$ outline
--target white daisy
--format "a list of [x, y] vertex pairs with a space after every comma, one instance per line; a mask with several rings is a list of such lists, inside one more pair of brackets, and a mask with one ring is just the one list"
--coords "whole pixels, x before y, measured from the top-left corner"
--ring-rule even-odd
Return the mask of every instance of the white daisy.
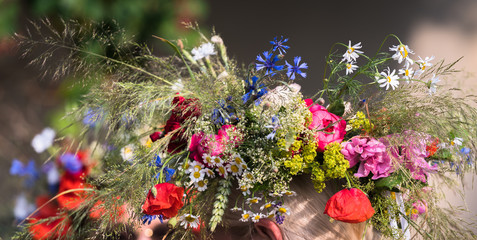
[[290, 211], [288, 207], [284, 206], [280, 206], [282, 207], [277, 207], [276, 210], [279, 215], [290, 215]]
[[224, 161], [218, 156], [212, 156], [212, 166], [216, 166], [223, 165], [224, 163]]
[[343, 59], [342, 61], [346, 60], [347, 62], [356, 61], [356, 60], [359, 56], [358, 53], [364, 53], [361, 51], [356, 49], [362, 49], [361, 42], [360, 42], [352, 46], [351, 43], [351, 41], [349, 41], [349, 43], [347, 51], [343, 55]]
[[[393, 90], [399, 85], [398, 76], [399, 75], [395, 75], [395, 70], [394, 70], [391, 72], [389, 67], [379, 74], [385, 78], [377, 79], [378, 83], [380, 83], [380, 87], [386, 87], [386, 90], [390, 89], [389, 88], [389, 86], [391, 86]], [[386, 71], [387, 69], [387, 73]]]
[[274, 192], [270, 193], [269, 192], [269, 196], [274, 197], [281, 197], [284, 195], [282, 193]]
[[213, 172], [214, 171], [208, 168], [204, 168], [202, 171], [208, 176], [206, 177], [213, 178], [215, 177], [215, 173]]
[[439, 78], [434, 75], [433, 74], [433, 79], [432, 77], [428, 84], [429, 92], [430, 95], [434, 94], [435, 92], [436, 94], [437, 87], [437, 83], [440, 82]]
[[220, 176], [224, 177], [224, 178], [228, 176], [228, 174], [227, 167], [226, 167], [222, 165], [218, 165], [215, 170], [217, 171]]
[[193, 162], [189, 164], [188, 168], [185, 172], [187, 173], [198, 172], [202, 170], [203, 168], [204, 170], [204, 165], [202, 163], [195, 161], [193, 161]]
[[241, 175], [242, 171], [241, 165], [238, 165], [234, 163], [230, 164], [226, 164], [228, 165], [226, 167], [228, 172], [230, 172], [233, 176], [237, 176]]
[[253, 198], [248, 198], [246, 201], [247, 204], [254, 204], [258, 203], [261, 199], [262, 198], [256, 197], [251, 197]]
[[201, 216], [195, 216], [191, 214], [185, 214], [181, 216], [180, 216], [179, 220], [180, 222], [180, 226], [183, 226], [185, 230], [186, 229], [191, 228], [195, 228], [199, 227], [199, 217]]
[[206, 179], [202, 179], [204, 180], [200, 180], [196, 182], [194, 182], [195, 186], [199, 192], [200, 190], [201, 192], [206, 190], [207, 188], [208, 180]]
[[253, 213], [252, 218], [251, 218], [253, 222], [258, 223], [261, 218], [265, 217], [265, 215], [261, 213]]
[[271, 219], [275, 219], [276, 216], [275, 211], [272, 211], [267, 214], [267, 218]]
[[260, 209], [262, 212], [264, 209], [268, 209], [267, 210], [272, 207], [274, 207], [272, 206], [276, 203], [273, 201], [272, 202], [268, 202], [261, 206]]
[[451, 145], [456, 146], [461, 146], [463, 141], [463, 138], [456, 137], [451, 141]]
[[399, 69], [398, 74], [401, 74], [403, 79], [407, 79], [407, 83], [409, 83], [413, 76], [414, 72], [414, 70], [408, 65], [406, 65], [405, 68], [401, 69]]
[[241, 191], [244, 196], [249, 195], [250, 195], [250, 190], [248, 186], [244, 184], [240, 185], [238, 189]]
[[202, 157], [204, 163], [205, 163], [209, 166], [213, 166], [213, 158], [210, 154], [204, 153]]
[[411, 65], [413, 64], [413, 60], [410, 58], [409, 54], [414, 54], [414, 53], [407, 45], [401, 44], [400, 45], [394, 46], [388, 49], [391, 51], [395, 51], [396, 52], [392, 57], [393, 59], [398, 61], [398, 63], [400, 63], [404, 60], [405, 60]]
[[244, 211], [241, 216], [241, 217], [240, 221], [245, 222], [249, 221], [249, 220], [251, 216], [251, 214], [254, 214], [250, 211]]
[[135, 146], [132, 144], [130, 144], [125, 146], [120, 150], [120, 154], [124, 161], [128, 161], [129, 162], [133, 161], [134, 157], [135, 157], [134, 154]]
[[297, 195], [295, 191], [292, 191], [289, 190], [282, 192], [283, 195], [288, 196], [296, 196]]
[[236, 206], [235, 207], [230, 209], [232, 212], [237, 212], [242, 210], [242, 209]]
[[232, 157], [233, 162], [237, 163], [235, 164], [241, 165], [241, 164], [245, 163], [242, 158], [239, 154], [234, 154]]
[[54, 141], [55, 135], [55, 131], [51, 128], [48, 127], [44, 129], [43, 128], [42, 132], [34, 136], [31, 143], [32, 146], [37, 153], [41, 153], [43, 152], [50, 147], [51, 147]]
[[245, 170], [242, 175], [242, 177], [243, 177], [250, 181], [253, 181], [254, 177], [253, 176], [250, 172]]
[[191, 52], [193, 54], [193, 58], [194, 60], [198, 60], [211, 55], [215, 55], [216, 53], [214, 49], [214, 45], [211, 43], [205, 43], [200, 46], [193, 49]]
[[419, 55], [419, 60], [416, 61], [416, 62], [419, 66], [419, 70], [415, 73], [419, 75], [422, 74], [425, 70], [425, 69], [432, 66], [433, 64], [429, 62], [432, 61], [434, 58], [434, 56], [429, 57], [425, 57], [425, 59], [422, 59]]
[[355, 71], [358, 67], [357, 65], [353, 65], [357, 62], [352, 61], [350, 63], [349, 61], [346, 65], [346, 75], [351, 74], [349, 73], [353, 73], [353, 71]]

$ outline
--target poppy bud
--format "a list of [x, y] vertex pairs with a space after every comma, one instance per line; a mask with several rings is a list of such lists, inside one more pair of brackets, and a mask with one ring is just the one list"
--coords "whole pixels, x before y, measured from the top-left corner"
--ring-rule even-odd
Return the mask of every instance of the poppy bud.
[[340, 191], [331, 197], [328, 201], [325, 208], [324, 214], [328, 215], [332, 218], [343, 222], [352, 223], [358, 223], [363, 222], [367, 220], [372, 217], [375, 212], [367, 196], [360, 190], [355, 188], [348, 189], [344, 189]]

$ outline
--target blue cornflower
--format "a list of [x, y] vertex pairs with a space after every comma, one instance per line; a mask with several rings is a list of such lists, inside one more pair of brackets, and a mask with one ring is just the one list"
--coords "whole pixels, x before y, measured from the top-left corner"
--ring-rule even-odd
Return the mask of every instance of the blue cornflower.
[[[168, 182], [171, 180], [175, 172], [175, 170], [171, 168], [167, 167], [166, 166], [163, 170], [163, 173], [165, 177], [165, 181]], [[159, 171], [156, 175], [156, 179], [159, 179], [161, 174], [160, 170], [163, 166], [160, 156], [156, 154], [155, 164], [157, 168]]]
[[27, 187], [32, 187], [35, 181], [35, 180], [39, 178], [39, 173], [35, 166], [35, 164], [34, 160], [30, 160], [26, 166], [20, 161], [17, 159], [12, 160], [12, 165], [9, 171], [11, 175], [24, 176], [28, 177], [27, 178], [25, 183]]
[[282, 55], [287, 52], [284, 50], [291, 48], [288, 46], [282, 44], [286, 43], [288, 40], [288, 38], [283, 39], [283, 37], [282, 35], [279, 41], [277, 37], [275, 37], [273, 41], [270, 41], [270, 42], [273, 46], [273, 51], [276, 51], [278, 48], [278, 50]]
[[73, 174], [79, 173], [82, 169], [83, 168], [83, 164], [79, 158], [76, 154], [68, 153], [66, 153], [62, 155], [59, 157], [60, 161], [63, 165], [67, 171], [71, 172]]
[[[217, 124], [223, 125], [226, 124], [228, 121], [233, 120], [237, 120], [237, 118], [232, 118], [235, 114], [235, 108], [230, 105], [226, 105], [226, 102], [223, 100], [219, 100], [218, 103], [220, 107], [219, 108], [215, 108], [212, 112], [212, 119], [216, 125]], [[227, 100], [230, 101], [232, 100], [231, 97], [228, 97]]]
[[264, 58], [260, 55], [257, 56], [256, 60], [262, 63], [256, 63], [256, 70], [258, 71], [262, 69], [263, 69], [267, 70], [265, 75], [271, 74], [272, 75], [276, 74], [272, 71], [277, 70], [281, 70], [285, 67], [282, 65], [276, 65], [276, 62], [280, 59], [276, 56], [273, 56], [273, 53], [269, 53], [268, 51], [264, 51], [263, 54]]
[[161, 221], [159, 222], [163, 223], [163, 216], [161, 215], [151, 215], [145, 214], [142, 218], [141, 216], [142, 224], [146, 224], [147, 221], [148, 226], [152, 221], [152, 220], [156, 219], [156, 217]]
[[261, 102], [261, 97], [267, 93], [268, 92], [265, 85], [260, 83], [257, 87], [257, 82], [259, 78], [253, 75], [252, 79], [252, 83], [251, 84], [249, 80], [244, 80], [246, 84], [245, 88], [246, 92], [247, 93], [242, 96], [243, 103], [245, 104], [248, 100], [253, 99], [255, 100], [255, 105], [259, 105]]
[[294, 66], [293, 66], [286, 61], [287, 68], [287, 76], [292, 80], [296, 79], [295, 78], [295, 74], [299, 74], [300, 75], [304, 78], [306, 78], [307, 74], [303, 72], [302, 73], [302, 69], [306, 69], [308, 68], [307, 63], [301, 63], [300, 65], [301, 57], [298, 56], [294, 58]]
[[277, 130], [279, 127], [279, 121], [278, 116], [274, 115], [272, 118], [272, 124], [270, 125], [265, 126], [265, 128], [271, 128], [274, 130], [271, 133], [266, 136], [267, 140], [268, 138], [269, 140], [274, 138]]

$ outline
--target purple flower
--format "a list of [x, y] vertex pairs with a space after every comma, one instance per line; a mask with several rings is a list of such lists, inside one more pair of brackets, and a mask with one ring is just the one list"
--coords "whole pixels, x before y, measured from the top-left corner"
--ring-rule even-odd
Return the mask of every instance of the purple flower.
[[304, 78], [306, 78], [307, 74], [303, 72], [302, 73], [302, 69], [306, 69], [308, 68], [307, 63], [301, 63], [300, 65], [301, 57], [298, 56], [294, 58], [294, 66], [290, 64], [286, 61], [287, 69], [287, 76], [292, 80], [296, 79], [295, 78], [295, 74], [297, 74], [303, 77]]
[[350, 167], [354, 167], [355, 165], [359, 164], [358, 170], [355, 176], [358, 177], [367, 177], [371, 172], [373, 175], [372, 179], [375, 180], [380, 178], [389, 176], [394, 170], [391, 159], [386, 151], [386, 146], [381, 142], [373, 138], [363, 137], [353, 137], [350, 142], [345, 142], [341, 144], [343, 148], [341, 152], [344, 156], [350, 163]]
[[267, 70], [265, 75], [271, 74], [272, 75], [276, 74], [272, 71], [277, 70], [281, 70], [285, 67], [282, 65], [276, 65], [276, 62], [280, 59], [276, 56], [273, 56], [273, 53], [269, 53], [268, 51], [264, 51], [263, 54], [264, 58], [260, 55], [257, 56], [256, 60], [260, 62], [256, 64], [256, 70], [258, 71], [263, 69]]
[[276, 51], [278, 49], [279, 52], [282, 56], [285, 52], [286, 54], [286, 49], [289, 49], [290, 47], [282, 44], [286, 43], [288, 40], [288, 38], [283, 39], [283, 37], [282, 35], [279, 41], [277, 37], [275, 37], [273, 41], [270, 41], [270, 42], [273, 46], [273, 51]]
[[59, 159], [65, 169], [73, 174], [79, 173], [82, 169], [83, 168], [83, 164], [79, 158], [76, 154], [68, 153], [64, 153], [66, 154], [61, 155]]

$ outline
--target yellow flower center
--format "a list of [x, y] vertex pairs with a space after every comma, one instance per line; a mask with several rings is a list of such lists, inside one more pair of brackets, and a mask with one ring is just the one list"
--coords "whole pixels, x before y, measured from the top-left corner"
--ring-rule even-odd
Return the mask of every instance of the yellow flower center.
[[389, 83], [391, 83], [392, 80], [390, 76], [387, 77]]
[[205, 161], [209, 163], [212, 162], [212, 158], [209, 156], [207, 156], [205, 160], [207, 160]]
[[214, 162], [218, 164], [221, 163], [221, 159], [217, 157], [215, 159], [214, 157]]
[[416, 214], [418, 214], [418, 210], [414, 208], [414, 209], [411, 210], [411, 213], [415, 215]]
[[235, 157], [235, 161], [237, 164], [241, 164], [242, 163], [242, 159], [239, 157]]
[[195, 166], [194, 167], [195, 172], [196, 171], [200, 171], [201, 170], [201, 166], [197, 165]]
[[281, 213], [286, 213], [287, 211], [287, 209], [286, 209], [282, 207], [277, 210]]
[[285, 195], [289, 196], [294, 194], [290, 191], [286, 191], [288, 192], [285, 192]]
[[270, 208], [272, 206], [271, 203], [269, 203], [265, 205], [264, 208]]
[[347, 64], [346, 65], [347, 69], [351, 69], [352, 65], [349, 63]]
[[408, 56], [408, 52], [405, 47], [402, 46], [401, 49], [400, 54], [404, 57], [402, 58], [406, 58]]
[[242, 216], [244, 218], [242, 219], [247, 219], [251, 216], [247, 213]]
[[348, 50], [349, 55], [350, 54], [356, 50], [352, 47], [351, 46]]
[[205, 182], [203, 181], [199, 181], [198, 184], [199, 187], [204, 187], [205, 186]]
[[239, 170], [239, 168], [235, 165], [231, 165], [231, 170], [233, 173], [237, 173]]
[[242, 186], [240, 186], [240, 190], [244, 192], [245, 192], [249, 189], [244, 185]]
[[405, 71], [405, 76], [409, 76], [409, 70], [407, 68]]
[[189, 215], [185, 217], [185, 219], [186, 221], [191, 223], [195, 221], [196, 219], [193, 217]]
[[225, 170], [224, 167], [220, 166], [222, 167], [219, 167], [219, 171], [223, 176], [225, 174]]
[[193, 178], [199, 178], [200, 176], [200, 172], [194, 172], [193, 176], [195, 177]]
[[257, 203], [258, 201], [258, 199], [252, 199], [251, 198], [250, 203]]
[[254, 217], [255, 220], [259, 220], [260, 219], [260, 215], [258, 215]]

